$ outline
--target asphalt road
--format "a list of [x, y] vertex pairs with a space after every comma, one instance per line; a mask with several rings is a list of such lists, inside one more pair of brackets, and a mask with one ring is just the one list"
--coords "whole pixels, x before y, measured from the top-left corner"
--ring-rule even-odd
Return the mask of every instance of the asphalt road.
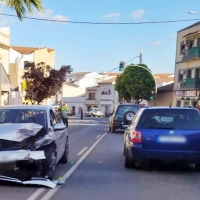
[[99, 200], [107, 200], [112, 199], [119, 200], [123, 199], [130, 200], [180, 200], [200, 200], [200, 173], [195, 172], [193, 165], [184, 165], [175, 163], [169, 164], [161, 164], [153, 163], [149, 165], [141, 165], [138, 170], [129, 170], [124, 168], [123, 143], [123, 132], [118, 132], [114, 134], [105, 131], [108, 127], [106, 118], [87, 118], [83, 120], [76, 118], [71, 118], [69, 124], [70, 154], [69, 163], [65, 165], [58, 165], [56, 169], [55, 179], [61, 176], [65, 180], [65, 185], [57, 186], [57, 189], [47, 189], [43, 187], [19, 186], [19, 185], [2, 182], [0, 184], [0, 200], [57, 200], [61, 199], [68, 200], [88, 200], [92, 199]]

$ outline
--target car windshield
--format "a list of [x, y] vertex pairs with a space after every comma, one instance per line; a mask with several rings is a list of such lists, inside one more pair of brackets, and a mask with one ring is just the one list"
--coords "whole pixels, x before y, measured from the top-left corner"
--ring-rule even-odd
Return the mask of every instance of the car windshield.
[[138, 110], [138, 106], [132, 105], [120, 105], [117, 110], [116, 113], [116, 118], [118, 119], [122, 119], [125, 113], [129, 111], [133, 111], [135, 114]]
[[198, 111], [197, 110], [183, 109], [148, 109], [143, 112], [143, 113], [138, 123], [137, 128], [149, 129], [186, 129], [195, 130], [200, 129], [200, 115]]
[[44, 127], [46, 127], [46, 111], [44, 110], [26, 109], [0, 109], [0, 124], [11, 123], [34, 123], [42, 125]]

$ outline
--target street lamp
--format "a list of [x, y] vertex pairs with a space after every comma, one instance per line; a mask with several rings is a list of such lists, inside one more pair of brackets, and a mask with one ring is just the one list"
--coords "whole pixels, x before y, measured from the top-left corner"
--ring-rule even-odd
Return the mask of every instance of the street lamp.
[[[138, 65], [127, 65], [129, 66], [138, 67], [144, 69], [150, 73], [154, 80], [155, 84], [155, 94], [154, 95], [158, 94], [157, 93], [157, 85], [155, 77], [153, 75], [150, 70], [142, 66]], [[155, 102], [155, 107], [156, 105], [156, 100]]]

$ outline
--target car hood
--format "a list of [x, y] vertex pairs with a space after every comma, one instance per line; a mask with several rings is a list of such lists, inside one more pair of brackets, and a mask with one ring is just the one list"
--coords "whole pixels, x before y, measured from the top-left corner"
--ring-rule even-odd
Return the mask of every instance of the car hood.
[[19, 123], [11, 124], [13, 123], [8, 123], [6, 124], [1, 124], [0, 127], [0, 139], [13, 141], [20, 142], [27, 138], [32, 137], [30, 136], [34, 136], [44, 127], [38, 124], [32, 123]]

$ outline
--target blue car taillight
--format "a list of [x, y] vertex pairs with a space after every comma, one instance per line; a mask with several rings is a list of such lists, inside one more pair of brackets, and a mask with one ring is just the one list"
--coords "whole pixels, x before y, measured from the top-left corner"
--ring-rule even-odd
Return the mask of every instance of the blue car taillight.
[[136, 131], [136, 130], [131, 134], [130, 138], [131, 136], [131, 142], [134, 143], [141, 143], [142, 141], [142, 133], [140, 131]]

